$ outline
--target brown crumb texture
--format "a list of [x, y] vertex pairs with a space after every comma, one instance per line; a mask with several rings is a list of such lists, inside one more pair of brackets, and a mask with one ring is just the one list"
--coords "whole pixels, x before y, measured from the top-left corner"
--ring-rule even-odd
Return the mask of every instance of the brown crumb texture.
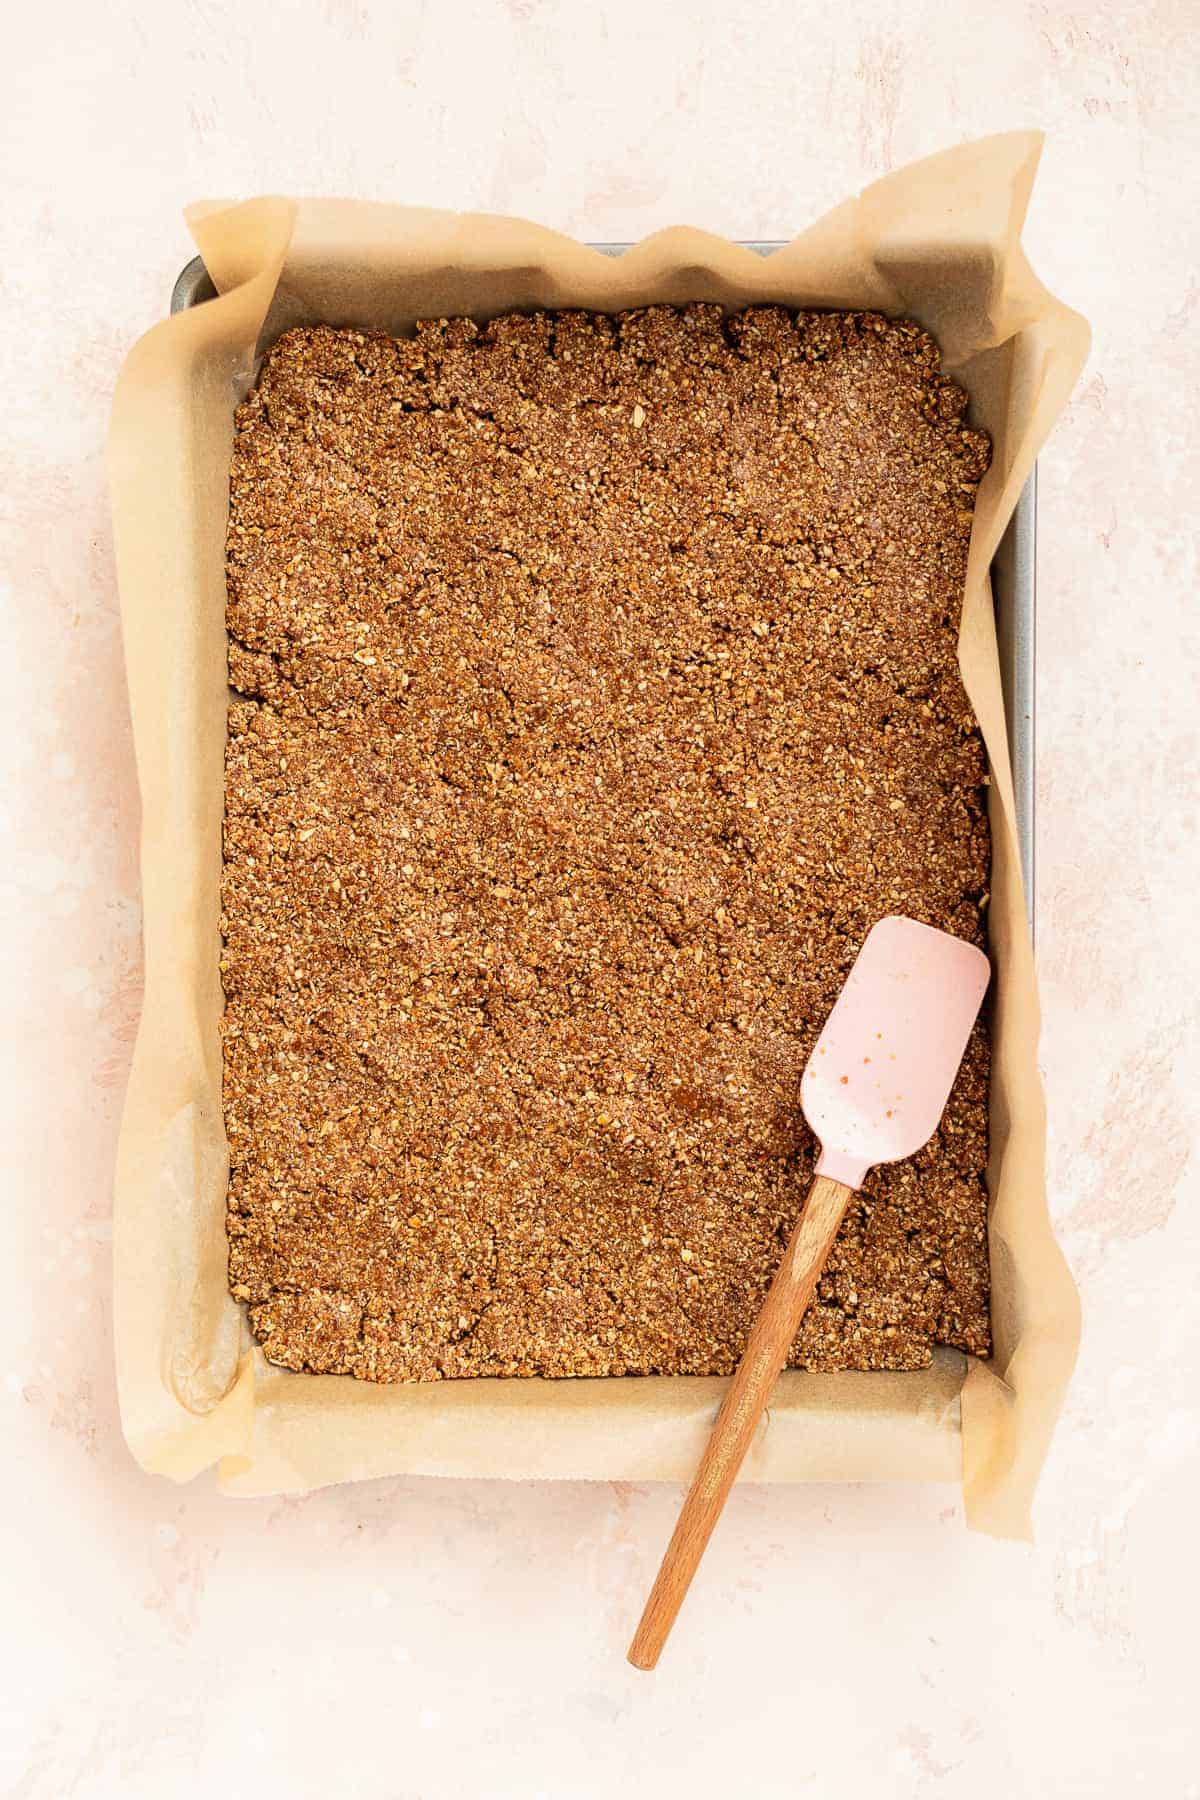
[[[870, 925], [898, 911], [982, 943], [989, 868], [983, 744], [958, 676], [956, 640], [973, 504], [990, 452], [924, 330], [880, 316], [692, 306], [601, 316], [577, 312], [423, 323], [410, 341], [322, 327], [292, 330], [276, 344], [236, 421], [227, 558], [231, 686], [224, 836], [224, 1106], [230, 1149], [230, 1281], [271, 1361], [379, 1381], [731, 1371], [803, 1198], [814, 1154], [798, 1101], [806, 1055]], [[804, 1368], [914, 1369], [940, 1344], [989, 1351], [985, 1202], [987, 1036], [977, 1028], [941, 1128], [912, 1162], [874, 1172], [848, 1217], [791, 1357]]]

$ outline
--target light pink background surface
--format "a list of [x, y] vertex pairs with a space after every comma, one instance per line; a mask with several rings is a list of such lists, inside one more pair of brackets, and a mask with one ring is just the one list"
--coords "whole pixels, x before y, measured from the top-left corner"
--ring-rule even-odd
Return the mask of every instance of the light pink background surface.
[[[9, 1015], [0, 1314], [5, 1440], [0, 1788], [22, 1800], [187, 1800], [207, 1794], [405, 1800], [635, 1795], [1200, 1796], [1194, 1665], [1200, 1424], [1196, 1317], [1197, 667], [1195, 407], [1200, 323], [1195, 3], [945, 6], [930, 0], [838, 0], [838, 4], [540, 0], [87, 5], [67, 0], [8, 19], [0, 105], [3, 598], [3, 947]], [[1094, 321], [1094, 359], [1041, 467], [1039, 910], [1054, 1213], [1084, 1295], [1082, 1364], [1041, 1490], [1035, 1551], [966, 1535], [953, 1489], [744, 1488], [734, 1496], [670, 1651], [654, 1679], [627, 1669], [622, 1651], [679, 1500], [671, 1489], [388, 1481], [286, 1502], [236, 1503], [141, 1476], [123, 1447], [115, 1414], [108, 1301], [111, 1158], [139, 997], [137, 818], [105, 493], [103, 437], [114, 374], [190, 252], [178, 210], [191, 196], [289, 189], [518, 212], [588, 238], [631, 238], [676, 221], [747, 237], [785, 235], [889, 167], [967, 136], [1034, 123], [1051, 133], [1027, 240], [1040, 274]]]

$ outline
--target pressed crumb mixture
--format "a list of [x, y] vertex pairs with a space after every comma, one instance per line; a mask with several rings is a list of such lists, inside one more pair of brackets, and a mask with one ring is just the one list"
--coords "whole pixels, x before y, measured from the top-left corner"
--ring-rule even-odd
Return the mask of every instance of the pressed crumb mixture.
[[[982, 943], [989, 871], [984, 748], [958, 676], [956, 640], [973, 503], [990, 452], [926, 332], [880, 316], [692, 307], [423, 323], [410, 341], [329, 328], [293, 329], [276, 344], [237, 419], [228, 538], [230, 682], [223, 881], [224, 1105], [232, 1161], [228, 1217], [231, 1285], [273, 1363], [379, 1380], [731, 1371], [802, 1202], [815, 1148], [798, 1106], [806, 1055], [871, 924], [898, 911]], [[873, 1172], [848, 1216], [790, 1359], [803, 1368], [916, 1369], [939, 1343], [989, 1351], [985, 1202], [987, 1036], [977, 1027], [940, 1131], [911, 1162]]]

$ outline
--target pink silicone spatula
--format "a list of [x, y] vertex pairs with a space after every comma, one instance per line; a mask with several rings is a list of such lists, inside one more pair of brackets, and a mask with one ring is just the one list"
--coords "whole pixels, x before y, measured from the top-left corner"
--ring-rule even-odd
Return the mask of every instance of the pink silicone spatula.
[[654, 1668], [788, 1354], [852, 1195], [873, 1165], [904, 1159], [926, 1144], [939, 1123], [991, 973], [986, 955], [962, 940], [904, 917], [887, 917], [871, 929], [815, 1046], [800, 1087], [805, 1117], [822, 1146], [809, 1194], [716, 1421], [631, 1645], [628, 1660], [638, 1668]]

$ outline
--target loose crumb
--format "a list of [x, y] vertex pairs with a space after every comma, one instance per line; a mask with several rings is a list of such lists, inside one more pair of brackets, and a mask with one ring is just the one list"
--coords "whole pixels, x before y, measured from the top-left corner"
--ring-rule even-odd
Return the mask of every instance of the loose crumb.
[[[285, 1367], [395, 1382], [449, 1377], [723, 1373], [733, 1368], [805, 1193], [815, 1150], [799, 1109], [800, 1077], [810, 1048], [870, 925], [898, 911], [982, 943], [989, 874], [984, 748], [958, 675], [956, 640], [973, 504], [990, 452], [925, 331], [881, 316], [694, 306], [602, 316], [573, 312], [423, 323], [410, 341], [322, 327], [287, 332], [237, 416], [228, 536], [229, 712], [223, 874], [224, 1104], [230, 1151], [230, 1280], [269, 1359]], [[986, 1034], [978, 1028], [936, 1138], [911, 1162], [873, 1172], [848, 1216], [790, 1359], [805, 1368], [918, 1369], [939, 1342], [988, 1353]]]

